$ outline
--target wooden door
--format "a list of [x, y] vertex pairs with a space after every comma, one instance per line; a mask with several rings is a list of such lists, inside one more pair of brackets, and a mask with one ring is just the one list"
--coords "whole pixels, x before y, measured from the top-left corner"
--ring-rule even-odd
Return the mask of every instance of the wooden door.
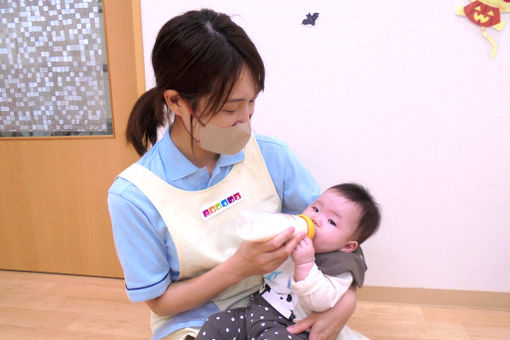
[[138, 158], [135, 152], [126, 145], [124, 132], [130, 109], [140, 93], [144, 91], [143, 59], [139, 0], [103, 0], [104, 15], [113, 122], [113, 136], [26, 138], [0, 138], [0, 269], [121, 277], [122, 272], [116, 257], [107, 205], [107, 191], [116, 174]]

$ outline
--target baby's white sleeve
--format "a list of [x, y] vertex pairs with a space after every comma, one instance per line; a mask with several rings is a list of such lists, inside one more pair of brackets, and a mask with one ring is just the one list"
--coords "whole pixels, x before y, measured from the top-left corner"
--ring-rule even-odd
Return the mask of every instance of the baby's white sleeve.
[[293, 291], [299, 298], [299, 303], [306, 309], [318, 312], [328, 310], [336, 304], [351, 285], [353, 281], [353, 278], [350, 272], [342, 273], [336, 276], [332, 276], [324, 275], [315, 264], [305, 280], [296, 282], [292, 278], [291, 286]]

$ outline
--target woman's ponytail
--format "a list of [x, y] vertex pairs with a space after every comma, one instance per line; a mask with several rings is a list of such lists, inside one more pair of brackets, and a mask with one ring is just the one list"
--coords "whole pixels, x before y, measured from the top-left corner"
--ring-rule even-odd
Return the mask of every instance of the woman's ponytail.
[[153, 144], [157, 141], [157, 128], [160, 126], [165, 124], [165, 118], [163, 110], [163, 105], [161, 101], [161, 96], [157, 96], [157, 88], [153, 88], [141, 95], [134, 105], [129, 117], [126, 130], [126, 136], [128, 143], [132, 144], [136, 151], [141, 157], [149, 148]]

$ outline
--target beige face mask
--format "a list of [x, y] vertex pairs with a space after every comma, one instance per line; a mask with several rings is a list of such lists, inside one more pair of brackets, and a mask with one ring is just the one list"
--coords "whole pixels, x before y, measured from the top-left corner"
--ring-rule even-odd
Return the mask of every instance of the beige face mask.
[[199, 130], [199, 139], [198, 143], [202, 149], [221, 154], [235, 154], [241, 151], [250, 139], [251, 133], [251, 128], [250, 121], [236, 125], [235, 126], [224, 128], [217, 127], [209, 123], [204, 126], [200, 125]]
[[[199, 139], [193, 137], [202, 149], [220, 154], [235, 154], [241, 151], [245, 146], [249, 140], [251, 135], [251, 126], [250, 121], [225, 128], [216, 127], [210, 123], [204, 124], [195, 114], [191, 107], [186, 103], [191, 114], [199, 123], [198, 133]], [[180, 116], [177, 116], [185, 128], [189, 133], [188, 129]]]

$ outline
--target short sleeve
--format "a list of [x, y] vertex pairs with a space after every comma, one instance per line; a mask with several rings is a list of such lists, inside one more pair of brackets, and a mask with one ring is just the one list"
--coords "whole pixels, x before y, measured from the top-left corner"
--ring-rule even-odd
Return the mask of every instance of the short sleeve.
[[[128, 297], [133, 302], [145, 301], [162, 295], [171, 282], [171, 276], [178, 275], [178, 270], [172, 262], [171, 253], [176, 251], [171, 238], [166, 235], [166, 227], [157, 224], [162, 222], [159, 214], [149, 201], [142, 195], [137, 193], [138, 189], [131, 185], [125, 190], [119, 191], [115, 185], [111, 188], [108, 195], [108, 204], [112, 225], [115, 245], [118, 257], [123, 269]], [[116, 181], [125, 181], [118, 178]], [[171, 269], [173, 264], [174, 270]]]

